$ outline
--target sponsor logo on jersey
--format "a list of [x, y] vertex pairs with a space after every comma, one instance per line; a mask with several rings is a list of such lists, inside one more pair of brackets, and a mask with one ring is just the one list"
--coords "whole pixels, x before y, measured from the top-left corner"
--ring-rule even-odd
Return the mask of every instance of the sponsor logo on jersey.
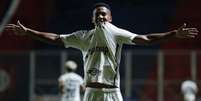
[[103, 52], [104, 54], [108, 53], [108, 47], [94, 47], [90, 49], [89, 50], [89, 54], [93, 54], [95, 52]]
[[99, 74], [101, 71], [96, 68], [92, 68], [88, 70], [88, 74], [89, 74], [93, 76], [99, 75]]

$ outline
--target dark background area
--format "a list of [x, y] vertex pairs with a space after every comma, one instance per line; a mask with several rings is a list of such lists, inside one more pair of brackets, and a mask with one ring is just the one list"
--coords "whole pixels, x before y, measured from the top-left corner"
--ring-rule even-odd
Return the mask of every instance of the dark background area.
[[[77, 30], [88, 29], [88, 30], [94, 28], [91, 22], [92, 8], [93, 4], [97, 2], [106, 2], [112, 7], [113, 24], [117, 26], [138, 34], [145, 34], [159, 32], [164, 32], [169, 31], [175, 29], [179, 27], [185, 22], [188, 27], [196, 27], [199, 31], [201, 28], [201, 1], [199, 0], [110, 0], [106, 1], [102, 0], [22, 0], [15, 14], [9, 23], [15, 23], [20, 19], [21, 23], [27, 27], [40, 31], [53, 32], [59, 34], [68, 34], [73, 32]], [[35, 40], [28, 38], [29, 37], [16, 36], [10, 31], [4, 31], [0, 37], [0, 51], [24, 51], [39, 50], [37, 51], [46, 50], [67, 50], [62, 47], [57, 46], [48, 44]], [[143, 47], [145, 46], [129, 46], [125, 45], [124, 49], [138, 50], [143, 49], [160, 50], [174, 49], [185, 50], [189, 51], [194, 50], [200, 50], [201, 46], [200, 34], [196, 39], [181, 40], [172, 40], [163, 44], [159, 44]], [[184, 73], [189, 70], [183, 70], [184, 67], [188, 67], [190, 65], [188, 63], [181, 67], [177, 67], [174, 61], [179, 61], [176, 63], [183, 63], [185, 58], [178, 57], [174, 56], [165, 56], [167, 63], [172, 65], [167, 65], [166, 71], [170, 73], [165, 75], [170, 79], [172, 74], [179, 78]], [[141, 68], [135, 68], [133, 72], [134, 77], [139, 76], [140, 78], [151, 79], [156, 79], [155, 71], [156, 69], [155, 65], [149, 65], [144, 64]], [[0, 0], [0, 21], [2, 21], [7, 8], [11, 1], [9, 0]], [[154, 62], [153, 59], [157, 57], [151, 56], [147, 57], [144, 56], [133, 59], [135, 65], [143, 64], [143, 61], [150, 62]], [[44, 70], [48, 69], [48, 66], [44, 66], [47, 68], [37, 70], [42, 73]], [[171, 73], [171, 71], [179, 71], [175, 74]], [[77, 49], [75, 53], [77, 53]]]
[[[189, 27], [195, 27], [200, 28], [200, 5], [199, 7], [200, 1], [198, 0], [154, 0], [150, 1], [144, 0], [112, 0], [108, 1], [104, 1], [110, 5], [112, 9], [113, 20], [113, 24], [122, 28], [124, 28], [132, 32], [140, 34], [145, 34], [149, 33], [169, 31], [177, 28], [185, 22], [187, 23]], [[42, 31], [52, 32], [60, 34], [66, 33], [67, 34], [77, 30], [85, 29], [89, 29], [93, 28], [91, 21], [92, 5], [100, 0], [67, 0], [42, 0], [44, 1], [36, 0], [22, 0], [15, 14], [10, 23], [16, 23], [18, 19], [26, 26], [37, 30]], [[15, 49], [19, 50], [26, 49], [30, 50], [31, 49], [60, 49], [60, 48], [47, 44], [32, 40], [32, 39], [22, 37], [18, 38], [12, 35], [10, 37], [11, 32], [4, 32], [3, 36], [0, 37], [1, 46], [1, 50], [10, 50]], [[184, 40], [184, 41], [179, 40], [176, 44], [174, 40], [174, 45], [170, 44], [173, 42], [169, 42], [161, 47], [169, 47], [189, 49], [197, 49], [201, 46], [195, 43], [199, 43], [199, 39], [197, 39], [188, 41]], [[4, 13], [8, 7], [9, 3], [9, 0], [1, 0], [1, 10], [0, 15], [1, 21]]]

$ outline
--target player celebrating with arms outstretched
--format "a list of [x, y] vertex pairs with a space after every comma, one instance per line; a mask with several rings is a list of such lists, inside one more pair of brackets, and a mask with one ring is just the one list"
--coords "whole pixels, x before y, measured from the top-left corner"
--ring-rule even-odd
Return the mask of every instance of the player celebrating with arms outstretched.
[[152, 33], [145, 35], [139, 35], [120, 28], [115, 26], [116, 25], [111, 24], [112, 18], [111, 11], [109, 5], [102, 3], [98, 3], [94, 6], [93, 13], [93, 17], [94, 29], [88, 30], [82, 30], [74, 32], [70, 34], [65, 34], [59, 35], [54, 33], [42, 32], [37, 31], [26, 27], [19, 23], [19, 21], [17, 25], [11, 24], [5, 28], [13, 30], [18, 34], [29, 36], [32, 38], [36, 38], [44, 41], [60, 45], [67, 47], [73, 47], [81, 50], [83, 55], [84, 67], [84, 81], [86, 85], [86, 89], [84, 97], [84, 101], [123, 101], [123, 99], [120, 90], [120, 81], [119, 68], [120, 60], [122, 45], [125, 44], [130, 44], [135, 45], [137, 44], [142, 45], [146, 45], [154, 43], [160, 43], [160, 42], [175, 38], [195, 38], [199, 31], [195, 28], [186, 28], [186, 24], [175, 30], [167, 32], [161, 33]]

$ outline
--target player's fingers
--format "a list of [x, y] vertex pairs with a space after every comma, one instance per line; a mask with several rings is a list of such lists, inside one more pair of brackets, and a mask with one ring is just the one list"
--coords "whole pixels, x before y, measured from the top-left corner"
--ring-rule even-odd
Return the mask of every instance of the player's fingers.
[[10, 26], [5, 26], [4, 29], [7, 30], [17, 29], [21, 27], [17, 26], [12, 26], [8, 25]]
[[191, 35], [196, 36], [199, 34], [197, 33], [190, 33], [187, 35]]
[[199, 32], [199, 31], [195, 29], [196, 30], [190, 30], [190, 32], [200, 33]]
[[11, 30], [16, 29], [12, 26], [5, 26], [4, 29], [7, 30]]
[[18, 25], [22, 25], [18, 19], [17, 23]]
[[14, 26], [18, 26], [20, 25], [14, 24], [8, 24], [7, 25]]
[[5, 26], [5, 28], [13, 28], [13, 26]]
[[4, 27], [18, 27], [20, 26], [11, 25], [7, 25]]
[[12, 26], [18, 26], [15, 24], [6, 24]]
[[189, 28], [191, 29], [187, 28], [183, 28], [182, 31], [188, 33], [198, 33], [200, 32], [196, 29], [193, 29]]
[[4, 27], [10, 28], [8, 27], [13, 28], [18, 28], [20, 27], [14, 24], [9, 24]]
[[14, 29], [12, 28], [4, 28], [5, 31], [12, 31]]
[[17, 25], [18, 25], [22, 28], [24, 29], [25, 27], [21, 24], [19, 20], [17, 21]]
[[184, 24], [182, 25], [186, 27], [188, 25], [186, 23], [182, 23]]
[[188, 30], [188, 33], [197, 33], [198, 34], [200, 32], [193, 30]]
[[179, 27], [179, 30], [183, 30], [181, 29], [186, 28], [187, 24], [185, 22], [183, 25]]
[[185, 28], [184, 30], [194, 31], [195, 32], [199, 32], [197, 28]]
[[195, 36], [193, 35], [186, 35], [186, 38], [195, 38]]
[[193, 30], [197, 30], [197, 28], [188, 28], [186, 29]]

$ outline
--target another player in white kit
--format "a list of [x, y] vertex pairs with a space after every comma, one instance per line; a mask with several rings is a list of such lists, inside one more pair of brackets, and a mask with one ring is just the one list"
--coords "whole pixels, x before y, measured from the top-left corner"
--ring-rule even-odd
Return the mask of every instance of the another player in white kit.
[[165, 41], [170, 39], [181, 38], [194, 38], [198, 34], [198, 30], [195, 28], [186, 28], [185, 24], [176, 30], [168, 32], [160, 33], [152, 33], [144, 35], [139, 35], [117, 27], [111, 23], [112, 21], [112, 17], [110, 8], [107, 4], [103, 3], [97, 3], [93, 10], [93, 17], [92, 21], [96, 27], [94, 29], [86, 31], [86, 30], [77, 31], [71, 34], [66, 34], [60, 35], [53, 33], [41, 32], [33, 30], [24, 26], [18, 22], [18, 25], [11, 24], [5, 27], [8, 29], [10, 29], [20, 34], [29, 36], [33, 38], [38, 38], [45, 41], [59, 45], [63, 45], [67, 48], [68, 47], [73, 47], [81, 50], [83, 55], [84, 67], [84, 82], [87, 88], [85, 92], [84, 101], [123, 101], [123, 99], [120, 90], [120, 82], [119, 67], [121, 54], [122, 44], [131, 44], [146, 45], [154, 43], [160, 43], [161, 41]]
[[75, 72], [76, 68], [77, 70], [77, 64], [73, 61], [67, 61], [65, 64], [66, 73], [62, 74], [59, 78], [58, 80], [59, 84], [59, 89], [61, 96], [62, 96], [61, 101], [81, 101], [80, 96], [80, 92], [82, 92], [86, 89], [85, 88], [83, 85], [83, 80], [81, 76], [76, 73]]

